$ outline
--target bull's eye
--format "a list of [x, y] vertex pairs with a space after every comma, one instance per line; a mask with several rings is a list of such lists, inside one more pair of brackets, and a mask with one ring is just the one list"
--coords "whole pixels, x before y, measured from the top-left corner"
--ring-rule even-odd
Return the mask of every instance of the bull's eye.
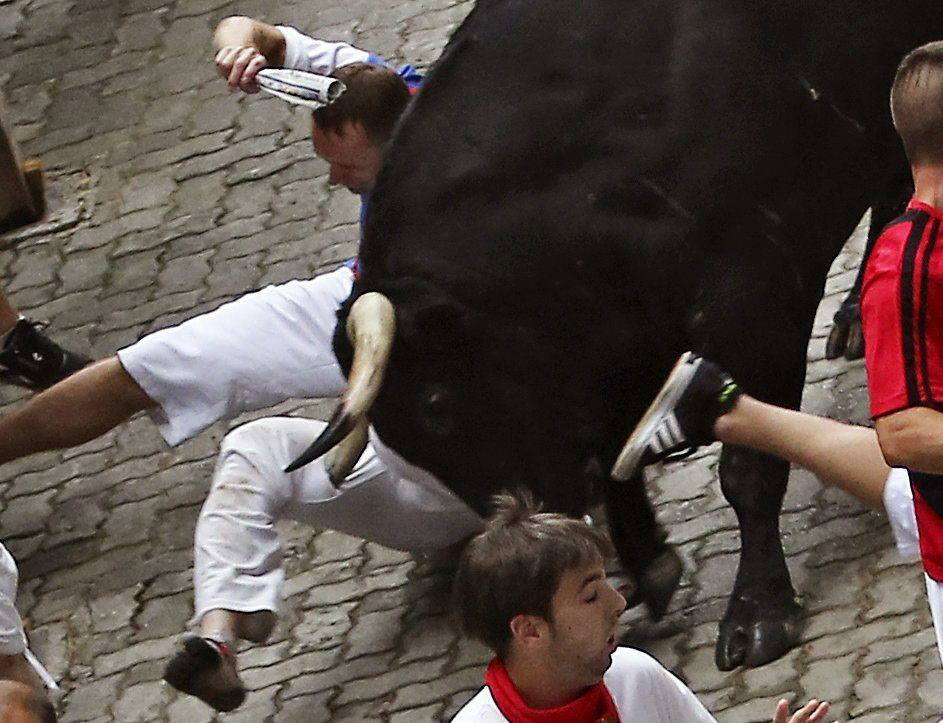
[[431, 385], [424, 396], [420, 418], [427, 431], [437, 435], [448, 435], [454, 428], [454, 417], [452, 413], [450, 396], [446, 389], [440, 385]]

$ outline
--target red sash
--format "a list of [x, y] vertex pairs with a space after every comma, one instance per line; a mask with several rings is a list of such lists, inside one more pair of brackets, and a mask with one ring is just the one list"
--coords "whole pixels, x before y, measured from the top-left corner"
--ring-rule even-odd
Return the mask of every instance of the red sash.
[[619, 723], [620, 719], [612, 697], [605, 685], [601, 681], [588, 689], [576, 699], [559, 707], [544, 709], [531, 708], [524, 702], [510, 678], [502, 661], [495, 657], [489, 665], [485, 677], [485, 683], [501, 713], [512, 723]]

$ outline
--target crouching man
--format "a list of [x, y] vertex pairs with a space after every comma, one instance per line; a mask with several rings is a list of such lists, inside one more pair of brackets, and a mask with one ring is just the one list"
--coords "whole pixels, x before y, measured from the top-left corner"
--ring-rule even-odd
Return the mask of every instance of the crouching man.
[[[604, 531], [558, 514], [541, 513], [526, 499], [503, 495], [495, 499], [496, 513], [485, 531], [474, 537], [463, 552], [454, 587], [456, 610], [466, 634], [485, 643], [497, 654], [486, 671], [485, 686], [459, 712], [452, 723], [616, 723], [620, 721], [644, 721], [648, 723], [695, 723], [715, 720], [690, 689], [645, 652], [618, 646], [616, 634], [619, 616], [625, 608], [625, 599], [607, 581], [603, 562], [614, 553]], [[829, 704], [812, 701], [788, 719], [789, 723], [811, 723], [824, 720]], [[773, 723], [787, 723], [788, 703], [783, 699], [777, 706]]]

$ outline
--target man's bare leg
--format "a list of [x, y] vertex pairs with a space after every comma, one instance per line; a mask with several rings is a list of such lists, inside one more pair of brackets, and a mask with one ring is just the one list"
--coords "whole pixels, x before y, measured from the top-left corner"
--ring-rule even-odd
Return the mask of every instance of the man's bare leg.
[[0, 293], [0, 334], [5, 334], [11, 330], [15, 325], [19, 318], [19, 314], [16, 309], [12, 306], [7, 297], [1, 290]]
[[732, 410], [716, 419], [714, 430], [717, 440], [746, 447], [779, 457], [810, 471], [824, 481], [834, 484], [874, 509], [883, 510], [883, 489], [890, 469], [885, 462], [874, 429], [844, 423], [766, 404], [743, 394]]
[[265, 642], [273, 629], [277, 618], [274, 612], [267, 610], [262, 610], [254, 612], [243, 612], [221, 609], [215, 609], [206, 612], [200, 620], [200, 633], [203, 637], [233, 646], [240, 640], [245, 640], [258, 643]]
[[124, 369], [117, 357], [110, 357], [87, 367], [32, 398], [16, 410], [0, 419], [0, 464], [39, 452], [76, 446], [96, 438], [128, 419], [136, 413], [155, 407], [155, 403]]

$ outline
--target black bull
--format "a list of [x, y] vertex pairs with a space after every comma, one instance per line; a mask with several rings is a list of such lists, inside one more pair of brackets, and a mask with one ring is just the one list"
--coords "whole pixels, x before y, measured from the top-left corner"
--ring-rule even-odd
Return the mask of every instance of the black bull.
[[[904, 161], [890, 123], [887, 95], [896, 65], [906, 50], [943, 35], [943, 16], [937, 2], [821, 0], [595, 0], [481, 0], [452, 38], [394, 137], [378, 181], [361, 251], [362, 276], [353, 294], [380, 290], [395, 307], [396, 336], [383, 387], [369, 415], [379, 435], [405, 458], [431, 471], [478, 511], [486, 512], [489, 496], [505, 488], [529, 487], [551, 508], [576, 514], [602, 496], [622, 562], [642, 583], [642, 597], [659, 613], [676, 581], [667, 548], [641, 483], [612, 484], [605, 472], [678, 353], [690, 347], [721, 362], [752, 395], [794, 408], [802, 395], [806, 346], [829, 264], [864, 211]], [[801, 619], [779, 537], [778, 517], [788, 475], [787, 464], [746, 450], [726, 447], [719, 463], [722, 489], [741, 523], [742, 553], [732, 596], [722, 623], [716, 652], [719, 668], [763, 664], [796, 644]], [[334, 346], [347, 367], [351, 346], [342, 333]]]

